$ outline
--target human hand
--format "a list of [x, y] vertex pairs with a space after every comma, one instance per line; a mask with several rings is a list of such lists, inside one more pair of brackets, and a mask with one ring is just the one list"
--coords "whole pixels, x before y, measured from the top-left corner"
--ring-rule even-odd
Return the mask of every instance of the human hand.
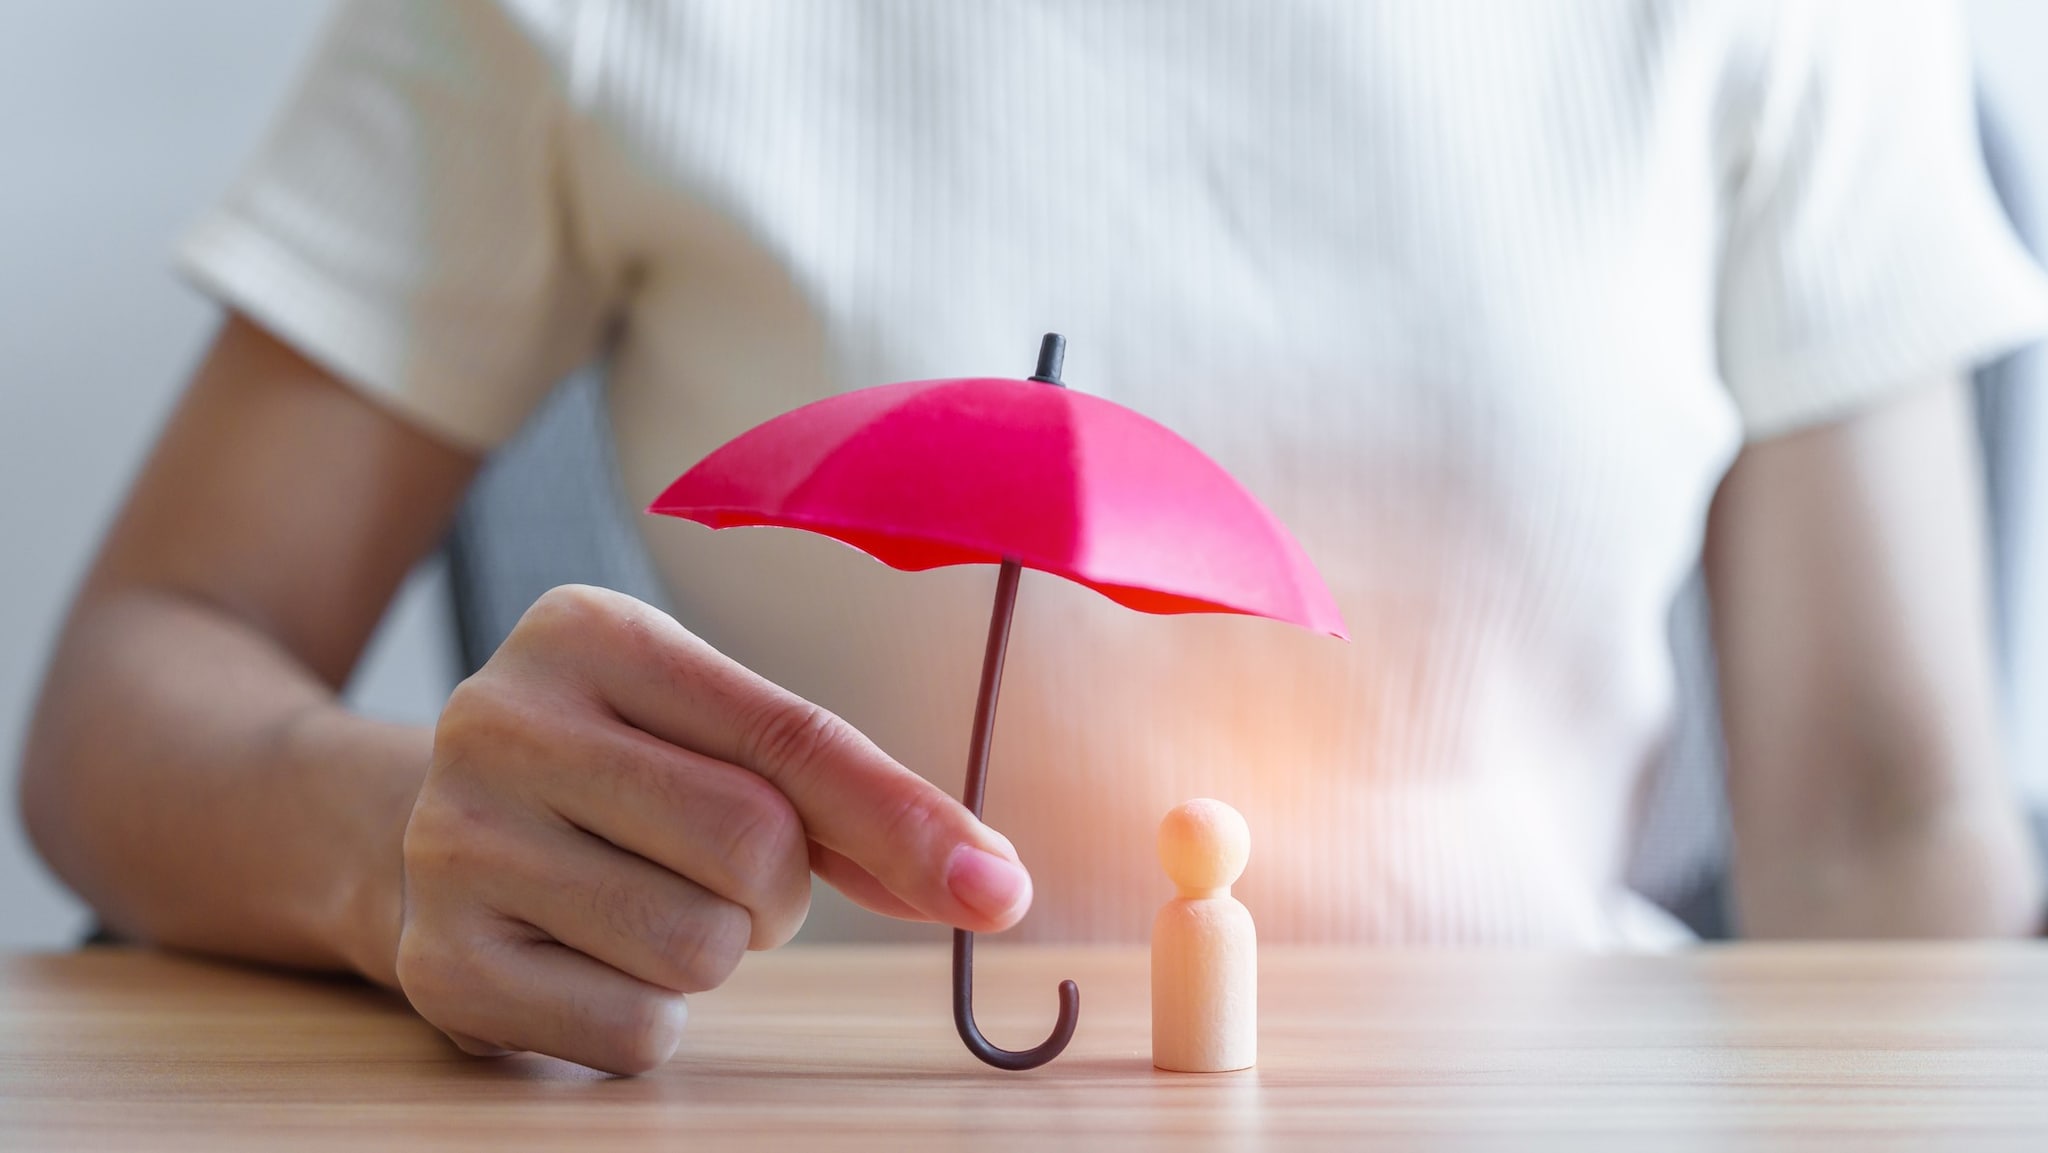
[[731, 661], [660, 612], [623, 594], [569, 585], [542, 596], [484, 668], [455, 690], [437, 725], [432, 761], [404, 834], [404, 906], [396, 959], [396, 980], [417, 1011], [471, 1054], [533, 1050], [615, 1073], [639, 1073], [667, 1061], [681, 1041], [685, 995], [721, 985], [748, 950], [783, 945], [805, 920], [813, 871], [864, 906], [884, 914], [991, 932], [1012, 925], [1030, 905], [1031, 884], [1010, 843], [929, 782], [894, 762], [849, 725]]

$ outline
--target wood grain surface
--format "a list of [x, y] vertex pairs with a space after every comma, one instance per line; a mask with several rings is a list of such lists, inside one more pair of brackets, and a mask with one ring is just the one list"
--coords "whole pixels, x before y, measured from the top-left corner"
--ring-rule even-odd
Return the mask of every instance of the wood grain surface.
[[1261, 955], [1259, 1066], [1236, 1074], [1170, 1075], [1148, 1065], [1147, 955], [1142, 951], [982, 948], [980, 1021], [997, 1044], [1035, 1043], [1051, 1020], [1057, 978], [1081, 981], [1082, 1025], [1068, 1054], [1034, 1073], [1006, 1074], [975, 1064], [951, 1033], [943, 949], [795, 948], [751, 958], [726, 988], [695, 998], [685, 1052], [655, 1075], [619, 1080], [533, 1056], [481, 1062], [460, 1056], [394, 998], [368, 989], [132, 950], [0, 959], [0, 1149], [1005, 1149], [1174, 1148], [2048, 1149], [2048, 946], [1729, 947], [1664, 957], [1274, 950]]

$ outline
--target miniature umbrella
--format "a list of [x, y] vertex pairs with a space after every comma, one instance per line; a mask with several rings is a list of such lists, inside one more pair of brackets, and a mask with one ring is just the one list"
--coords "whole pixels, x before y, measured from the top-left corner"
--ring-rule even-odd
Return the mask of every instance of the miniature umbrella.
[[[996, 703], [1021, 568], [1032, 568], [1076, 581], [1127, 607], [1151, 613], [1219, 612], [1264, 616], [1342, 638], [1346, 631], [1334, 600], [1302, 549], [1284, 527], [1219, 465], [1167, 428], [1113, 402], [1059, 386], [1065, 341], [1048, 333], [1029, 381], [995, 378], [916, 381], [861, 389], [818, 401], [767, 421], [719, 448], [669, 486], [648, 511], [697, 521], [715, 529], [759, 524], [799, 528], [838, 539], [897, 569], [916, 571], [954, 564], [998, 563], [1000, 570], [972, 731], [963, 803], [980, 818]], [[1004, 1069], [1029, 1069], [1053, 1059], [1069, 1042], [1078, 1019], [1078, 986], [1062, 981], [1058, 1021], [1049, 1040], [1027, 1051], [1002, 1050], [985, 1041], [972, 1016], [972, 933], [954, 934], [954, 1014], [963, 1043], [981, 1060]]]

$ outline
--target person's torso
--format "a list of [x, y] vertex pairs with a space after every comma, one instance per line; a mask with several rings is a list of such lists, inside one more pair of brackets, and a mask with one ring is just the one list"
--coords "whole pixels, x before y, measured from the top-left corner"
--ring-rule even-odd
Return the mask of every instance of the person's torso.
[[[1246, 813], [1255, 848], [1238, 891], [1270, 940], [1613, 942], [1624, 936], [1619, 879], [1636, 779], [1670, 712], [1665, 620], [1673, 590], [1695, 561], [1709, 495], [1739, 442], [1735, 412], [1715, 376], [1714, 283], [1725, 174], [1720, 80], [1729, 18], [1705, 4], [847, 4], [815, 2], [591, 6], [566, 64], [579, 118], [566, 143], [572, 234], [601, 258], [633, 269], [610, 388], [627, 497], [638, 504], [730, 436], [803, 402], [868, 384], [935, 376], [1028, 375], [1040, 332], [1068, 335], [1067, 381], [1158, 419], [1216, 458], [1291, 527], [1330, 584], [1354, 634], [1350, 645], [1247, 617], [1143, 617], [1049, 576], [1026, 574], [997, 729], [986, 819], [1014, 839], [1039, 885], [1023, 936], [1140, 940], [1167, 888], [1153, 855], [1155, 821], [1181, 799], [1216, 795]], [[901, 761], [957, 794], [994, 572], [983, 567], [901, 574], [828, 540], [767, 528], [718, 533], [649, 517], [645, 530], [683, 621], [736, 658], [851, 720]], [[858, 936], [877, 923], [827, 902], [813, 931]]]

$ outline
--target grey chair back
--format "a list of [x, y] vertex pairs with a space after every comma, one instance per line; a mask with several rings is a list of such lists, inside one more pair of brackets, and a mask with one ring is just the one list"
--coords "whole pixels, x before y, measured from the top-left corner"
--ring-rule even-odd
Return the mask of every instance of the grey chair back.
[[620, 490], [601, 366], [591, 365], [564, 380], [509, 443], [488, 460], [459, 511], [446, 545], [459, 646], [466, 672], [474, 672], [490, 657], [534, 600], [554, 586], [576, 583], [608, 587], [665, 607], [666, 594]]

